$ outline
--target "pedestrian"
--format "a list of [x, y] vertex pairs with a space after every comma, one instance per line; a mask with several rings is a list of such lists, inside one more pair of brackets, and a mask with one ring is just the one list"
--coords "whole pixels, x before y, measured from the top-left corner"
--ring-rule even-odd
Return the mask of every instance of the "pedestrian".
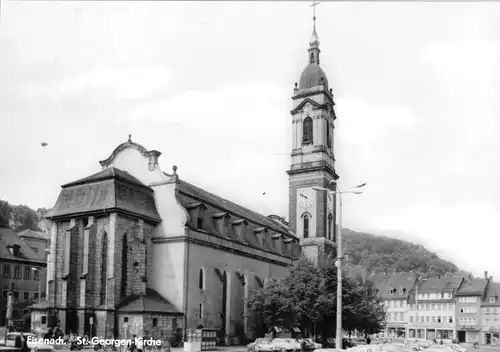
[[133, 335], [130, 347], [130, 351], [133, 352], [137, 351], [136, 350], [135, 339], [136, 341], [136, 335]]
[[22, 345], [21, 352], [29, 352], [30, 350], [28, 346], [28, 344], [27, 337], [22, 334], [21, 333]]

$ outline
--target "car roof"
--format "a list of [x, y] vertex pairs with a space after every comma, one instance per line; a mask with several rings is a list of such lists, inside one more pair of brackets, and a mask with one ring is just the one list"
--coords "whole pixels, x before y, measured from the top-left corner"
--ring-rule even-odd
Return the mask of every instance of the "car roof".
[[22, 335], [20, 334], [27, 335], [36, 335], [30, 332], [11, 332], [7, 334], [7, 336], [10, 335]]

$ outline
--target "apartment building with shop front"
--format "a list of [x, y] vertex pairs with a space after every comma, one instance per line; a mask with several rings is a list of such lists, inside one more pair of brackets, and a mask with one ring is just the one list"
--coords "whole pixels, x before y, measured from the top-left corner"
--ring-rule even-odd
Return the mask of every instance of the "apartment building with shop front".
[[471, 343], [476, 342], [480, 342], [480, 332], [482, 328], [481, 323], [481, 306], [486, 293], [486, 291], [489, 280], [487, 272], [485, 272], [484, 278], [474, 278], [471, 276], [466, 277], [456, 294], [456, 311], [457, 323], [456, 327], [457, 333], [456, 339], [457, 338], [459, 342], [466, 342]]
[[417, 278], [416, 273], [411, 272], [409, 273], [393, 273], [388, 275], [383, 288], [379, 293], [382, 300], [383, 300], [386, 311], [386, 318], [385, 335], [392, 338], [405, 338], [406, 334], [407, 312], [407, 302], [408, 296], [415, 284]]
[[461, 286], [464, 278], [457, 276], [448, 277], [434, 278], [419, 280], [410, 294], [408, 302], [408, 309], [407, 336], [410, 338], [417, 338], [431, 340], [435, 339], [440, 340], [451, 340], [456, 336], [455, 321], [455, 295]]
[[487, 345], [500, 345], [500, 282], [494, 282], [492, 277], [490, 276], [486, 291], [481, 304], [481, 324], [480, 343]]
[[46, 275], [45, 251], [35, 252], [22, 237], [18, 236], [12, 229], [6, 228], [0, 228], [0, 288], [1, 292], [0, 301], [0, 326], [6, 325], [8, 295], [12, 293], [13, 303], [13, 309], [11, 318], [13, 322], [20, 322], [29, 315], [29, 306], [45, 295], [46, 289], [45, 281]]

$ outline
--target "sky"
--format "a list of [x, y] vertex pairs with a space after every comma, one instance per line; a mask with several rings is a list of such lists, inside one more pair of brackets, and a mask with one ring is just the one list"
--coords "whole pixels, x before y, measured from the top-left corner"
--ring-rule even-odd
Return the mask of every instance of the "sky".
[[[293, 87], [307, 63], [307, 50], [312, 28], [312, 10], [308, 2], [129, 2], [13, 1], [1, 0], [0, 45], [0, 197], [12, 204], [26, 204], [33, 208], [54, 206], [61, 185], [101, 170], [98, 161], [104, 159], [131, 134], [133, 140], [148, 149], [161, 150], [160, 167], [168, 173], [177, 164], [179, 177], [266, 215], [288, 216], [288, 176], [291, 148], [291, 116]], [[344, 198], [343, 223], [345, 227], [417, 242], [478, 276], [486, 270], [500, 279], [500, 133], [500, 78], [500, 3], [396, 3], [322, 2], [317, 8], [317, 29], [321, 44], [321, 64], [334, 91], [337, 116], [334, 141], [339, 186], [345, 189], [366, 181], [365, 194]]]

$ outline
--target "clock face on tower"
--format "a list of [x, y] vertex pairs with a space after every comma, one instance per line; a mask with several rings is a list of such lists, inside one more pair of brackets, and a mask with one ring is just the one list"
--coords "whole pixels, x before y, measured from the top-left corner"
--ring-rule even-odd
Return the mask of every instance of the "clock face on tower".
[[311, 207], [315, 202], [315, 192], [313, 189], [309, 188], [303, 188], [297, 190], [298, 194], [297, 195], [298, 204], [301, 208], [306, 209]]

